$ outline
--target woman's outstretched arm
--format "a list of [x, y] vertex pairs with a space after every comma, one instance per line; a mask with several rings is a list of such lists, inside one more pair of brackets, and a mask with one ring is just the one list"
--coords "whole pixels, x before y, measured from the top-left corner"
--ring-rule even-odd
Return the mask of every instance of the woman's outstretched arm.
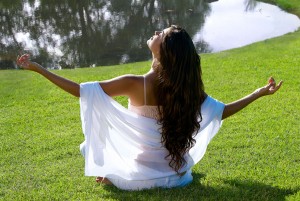
[[66, 79], [51, 72], [44, 68], [40, 65], [34, 62], [32, 62], [29, 60], [29, 56], [30, 55], [26, 54], [19, 57], [17, 59], [17, 64], [23, 68], [27, 70], [30, 70], [38, 73], [42, 75], [50, 81], [62, 89], [76, 97], [80, 97], [80, 85], [77, 83], [70, 80]]
[[268, 95], [274, 94], [281, 86], [283, 82], [284, 81], [280, 81], [278, 85], [276, 85], [275, 80], [271, 77], [269, 81], [269, 84], [256, 90], [252, 93], [239, 100], [233, 102], [225, 105], [224, 111], [223, 112], [222, 119], [224, 119], [236, 113], [241, 110], [254, 101], [261, 97]]

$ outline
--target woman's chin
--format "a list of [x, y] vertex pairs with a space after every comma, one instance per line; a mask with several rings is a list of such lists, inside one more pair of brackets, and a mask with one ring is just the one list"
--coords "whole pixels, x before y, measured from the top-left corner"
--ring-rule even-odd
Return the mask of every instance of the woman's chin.
[[150, 42], [152, 41], [148, 40], [147, 43], [148, 48], [151, 50], [150, 46]]

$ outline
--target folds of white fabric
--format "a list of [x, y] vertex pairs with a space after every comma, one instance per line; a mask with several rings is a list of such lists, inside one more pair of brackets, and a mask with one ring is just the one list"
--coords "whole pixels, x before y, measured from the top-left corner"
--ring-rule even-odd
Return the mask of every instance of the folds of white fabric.
[[[169, 167], [169, 162], [165, 157], [169, 154], [163, 146], [161, 142], [160, 128], [156, 120], [135, 114], [122, 106], [103, 91], [98, 82], [88, 82], [80, 84], [80, 107], [82, 126], [85, 140], [80, 146], [81, 151], [85, 158], [85, 175], [90, 176], [99, 176], [116, 179], [121, 178], [127, 180], [148, 180], [170, 176], [175, 174], [174, 170]], [[202, 158], [210, 141], [218, 131], [222, 123], [221, 118], [224, 107], [224, 104], [208, 96], [201, 107], [201, 112], [203, 119], [200, 125], [201, 129], [195, 136], [196, 142], [195, 146], [186, 154], [187, 165], [182, 168], [180, 172], [188, 170]]]

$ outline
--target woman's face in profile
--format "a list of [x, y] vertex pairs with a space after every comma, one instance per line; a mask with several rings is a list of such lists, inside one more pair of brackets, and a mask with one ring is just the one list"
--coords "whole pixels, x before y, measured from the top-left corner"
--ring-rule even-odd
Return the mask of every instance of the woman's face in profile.
[[160, 46], [162, 42], [164, 37], [171, 29], [172, 28], [167, 28], [162, 31], [155, 31], [154, 35], [147, 41], [147, 44], [149, 48], [154, 55], [154, 56], [158, 57], [159, 55], [160, 50]]

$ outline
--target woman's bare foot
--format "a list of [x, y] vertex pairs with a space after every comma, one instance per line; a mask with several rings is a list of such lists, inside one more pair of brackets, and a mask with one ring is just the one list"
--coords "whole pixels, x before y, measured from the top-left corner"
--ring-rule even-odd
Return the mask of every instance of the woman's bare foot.
[[101, 177], [97, 177], [96, 180], [97, 183], [101, 183], [109, 185], [113, 185], [112, 184], [107, 178]]

